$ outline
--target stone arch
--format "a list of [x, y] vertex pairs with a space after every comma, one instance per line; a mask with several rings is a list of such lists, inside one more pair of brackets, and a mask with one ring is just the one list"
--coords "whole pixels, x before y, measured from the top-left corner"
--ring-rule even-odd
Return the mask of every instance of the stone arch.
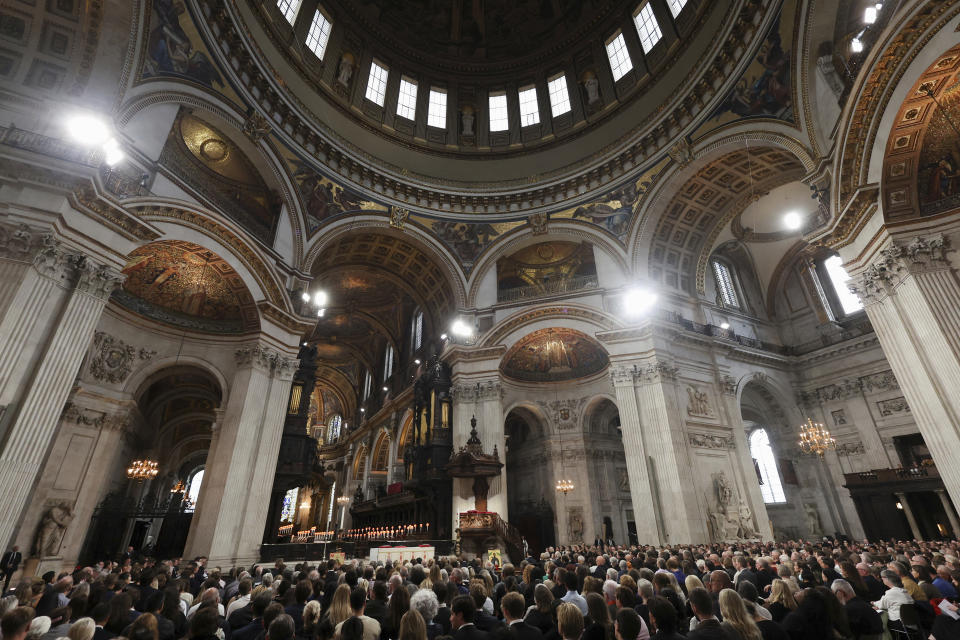
[[450, 287], [451, 293], [452, 309], [458, 309], [467, 307], [466, 281], [457, 259], [437, 239], [415, 224], [407, 224], [401, 230], [393, 227], [387, 218], [381, 215], [364, 214], [333, 222], [326, 229], [307, 249], [301, 268], [305, 273], [314, 273], [326, 254], [336, 246], [348, 241], [353, 242], [358, 236], [380, 236], [388, 238], [398, 243], [405, 243], [425, 260], [436, 267]]
[[362, 444], [355, 455], [352, 464], [351, 475], [351, 479], [355, 481], [362, 481], [364, 469], [366, 463], [366, 459], [368, 455], [368, 448], [366, 444]]
[[597, 412], [603, 411], [606, 404], [612, 405], [619, 417], [619, 409], [614, 394], [597, 394], [590, 398], [585, 405], [580, 417], [580, 423], [579, 427], [580, 431], [585, 433], [589, 431], [589, 423], [595, 416]]
[[173, 239], [190, 241], [203, 246], [208, 246], [224, 259], [233, 258], [230, 263], [243, 278], [251, 292], [260, 300], [265, 300], [278, 309], [288, 314], [292, 312], [292, 304], [281, 279], [266, 257], [246, 232], [220, 215], [187, 202], [153, 199], [140, 199], [128, 205], [143, 219], [154, 223], [163, 233], [162, 239]]
[[[129, 95], [133, 94], [120, 108], [116, 117], [117, 126], [122, 130], [133, 124], [136, 120], [146, 118], [149, 112], [159, 106], [169, 106], [186, 107], [214, 118], [223, 125], [230, 127], [230, 139], [243, 149], [249, 157], [260, 158], [264, 166], [258, 167], [261, 173], [277, 186], [291, 222], [290, 244], [293, 251], [290, 261], [295, 265], [302, 260], [305, 248], [303, 239], [308, 237], [306, 219], [297, 192], [281, 153], [274, 145], [269, 136], [261, 136], [255, 139], [243, 133], [248, 116], [228, 101], [199, 87], [193, 87], [180, 82], [165, 80], [157, 83], [169, 89], [158, 91], [156, 84], [151, 83], [148, 89], [134, 90]], [[275, 234], [271, 248], [277, 246], [277, 235]]]
[[888, 132], [893, 131], [900, 108], [921, 75], [940, 56], [956, 44], [955, 30], [960, 24], [960, 7], [941, 5], [938, 10], [932, 10], [924, 2], [914, 2], [883, 30], [867, 57], [851, 91], [839, 122], [833, 159], [833, 173], [830, 194], [831, 220], [816, 234], [820, 242], [839, 248], [851, 242], [875, 212], [877, 203], [876, 188], [883, 176], [883, 160], [888, 144]]
[[584, 331], [602, 332], [623, 328], [623, 324], [613, 316], [597, 309], [583, 305], [567, 304], [560, 306], [546, 305], [519, 311], [505, 318], [495, 325], [477, 341], [477, 347], [493, 347], [502, 345], [508, 347], [535, 328], [545, 327], [560, 324]]
[[408, 409], [401, 420], [401, 425], [398, 436], [396, 439], [396, 451], [395, 455], [397, 461], [402, 461], [403, 455], [408, 444], [412, 436], [412, 428], [414, 415], [412, 409]]
[[389, 434], [384, 430], [379, 435], [373, 448], [373, 455], [371, 467], [371, 472], [388, 472], [389, 458], [389, 451], [392, 444], [392, 439]]
[[163, 376], [165, 371], [178, 366], [190, 366], [201, 370], [213, 378], [219, 387], [221, 399], [220, 406], [225, 407], [229, 399], [230, 385], [226, 376], [215, 364], [203, 358], [191, 355], [180, 354], [176, 356], [170, 356], [148, 361], [138, 369], [134, 370], [124, 385], [124, 392], [134, 398], [138, 397], [140, 393], [156, 380]]
[[546, 241], [567, 240], [578, 242], [587, 241], [608, 256], [621, 271], [621, 279], [627, 279], [629, 272], [628, 256], [621, 245], [611, 239], [610, 235], [594, 226], [584, 222], [555, 220], [550, 222], [548, 235], [536, 235], [529, 226], [523, 226], [501, 235], [484, 250], [472, 269], [468, 282], [467, 307], [481, 306], [477, 303], [480, 287], [488, 273], [495, 268], [498, 260], [519, 249]]
[[[694, 159], [686, 165], [675, 164], [666, 170], [651, 193], [639, 203], [628, 237], [633, 273], [656, 283], [691, 293], [703, 293], [707, 258], [716, 238], [734, 216], [745, 208], [756, 194], [801, 178], [814, 169], [815, 164], [808, 150], [791, 135], [777, 130], [763, 131], [740, 127], [710, 137], [698, 143], [693, 150]], [[735, 164], [745, 167], [742, 171], [732, 169]]]

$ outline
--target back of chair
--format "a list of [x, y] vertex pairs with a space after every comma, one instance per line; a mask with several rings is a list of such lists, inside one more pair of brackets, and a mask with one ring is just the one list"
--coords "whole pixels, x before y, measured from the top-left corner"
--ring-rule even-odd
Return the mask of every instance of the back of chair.
[[912, 629], [919, 628], [920, 625], [918, 613], [914, 605], [910, 604], [904, 604], [900, 606], [900, 619], [905, 628]]

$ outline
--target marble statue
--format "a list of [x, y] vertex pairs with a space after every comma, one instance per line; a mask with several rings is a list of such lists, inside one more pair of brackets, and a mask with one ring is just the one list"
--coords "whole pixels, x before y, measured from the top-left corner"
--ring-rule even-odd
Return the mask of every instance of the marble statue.
[[51, 505], [43, 516], [37, 531], [33, 549], [33, 557], [41, 557], [54, 556], [59, 549], [66, 531], [73, 517], [72, 509], [68, 503], [56, 503]]
[[688, 386], [687, 390], [689, 402], [687, 411], [688, 415], [705, 416], [712, 416], [712, 412], [709, 403], [709, 399], [707, 393], [694, 386]]
[[352, 57], [344, 55], [339, 65], [337, 81], [345, 87], [349, 86], [354, 68]]
[[591, 74], [584, 79], [583, 83], [587, 96], [587, 102], [591, 105], [595, 103], [599, 100], [599, 82], [595, 75]]
[[733, 496], [733, 491], [724, 472], [723, 471], [713, 474], [713, 478], [716, 490], [718, 501], [721, 507], [725, 507], [731, 504]]
[[461, 115], [463, 135], [468, 136], [474, 135], [473, 127], [474, 125], [474, 113], [470, 110], [464, 110]]
[[571, 544], [579, 544], [583, 538], [583, 517], [582, 512], [578, 509], [572, 509], [569, 511], [568, 524], [568, 529]]
[[814, 504], [810, 503], [804, 503], [803, 507], [806, 523], [811, 536], [821, 536], [823, 533], [822, 525], [819, 514]]
[[756, 537], [756, 533], [753, 527], [752, 514], [751, 510], [745, 501], [741, 500], [739, 504], [739, 513], [740, 533], [739, 537], [746, 539], [750, 539]]

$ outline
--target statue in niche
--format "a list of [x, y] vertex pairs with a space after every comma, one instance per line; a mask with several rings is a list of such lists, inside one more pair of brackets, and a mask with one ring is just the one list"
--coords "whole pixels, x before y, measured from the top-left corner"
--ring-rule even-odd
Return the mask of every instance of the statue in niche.
[[354, 69], [354, 59], [353, 55], [349, 53], [345, 53], [342, 57], [338, 69], [338, 73], [337, 82], [343, 86], [348, 88]]
[[733, 496], [733, 491], [724, 472], [713, 473], [713, 478], [718, 502], [721, 507], [726, 507], [731, 504]]
[[473, 107], [469, 105], [464, 105], [461, 114], [462, 132], [464, 136], [473, 136], [474, 134], [473, 128], [475, 116], [474, 117]]
[[740, 529], [739, 536], [740, 538], [749, 539], [756, 537], [756, 532], [753, 527], [752, 512], [748, 505], [745, 501], [741, 500], [739, 504], [739, 515]]
[[578, 508], [571, 508], [568, 513], [568, 530], [570, 539], [569, 544], [578, 544], [582, 542], [583, 538], [583, 516], [582, 511]]
[[592, 105], [599, 101], [599, 82], [595, 74], [591, 70], [584, 73], [583, 84], [587, 97], [587, 101], [588, 105]]
[[803, 507], [806, 523], [811, 536], [823, 536], [823, 530], [820, 516], [815, 504], [811, 503], [804, 503]]
[[362, 485], [358, 485], [354, 497], [354, 504], [358, 504], [364, 502], [364, 493], [361, 486]]
[[33, 549], [33, 556], [39, 558], [53, 556], [58, 552], [67, 529], [73, 517], [71, 506], [65, 502], [57, 502], [50, 505], [43, 517], [37, 531]]
[[619, 491], [624, 492], [630, 492], [629, 477], [628, 473], [626, 469], [620, 469], [619, 472], [618, 483], [618, 487]]
[[687, 411], [688, 415], [697, 416], [712, 417], [713, 414], [709, 404], [709, 399], [707, 393], [692, 385], [688, 385], [687, 390], [689, 401]]

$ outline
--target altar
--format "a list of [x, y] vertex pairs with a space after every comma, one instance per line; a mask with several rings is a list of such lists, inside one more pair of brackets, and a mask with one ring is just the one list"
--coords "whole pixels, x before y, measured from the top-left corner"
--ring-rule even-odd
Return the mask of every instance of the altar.
[[434, 558], [436, 551], [436, 547], [432, 545], [404, 546], [383, 545], [379, 546], [371, 547], [369, 551], [369, 560], [378, 562], [409, 561], [418, 558], [424, 561]]

